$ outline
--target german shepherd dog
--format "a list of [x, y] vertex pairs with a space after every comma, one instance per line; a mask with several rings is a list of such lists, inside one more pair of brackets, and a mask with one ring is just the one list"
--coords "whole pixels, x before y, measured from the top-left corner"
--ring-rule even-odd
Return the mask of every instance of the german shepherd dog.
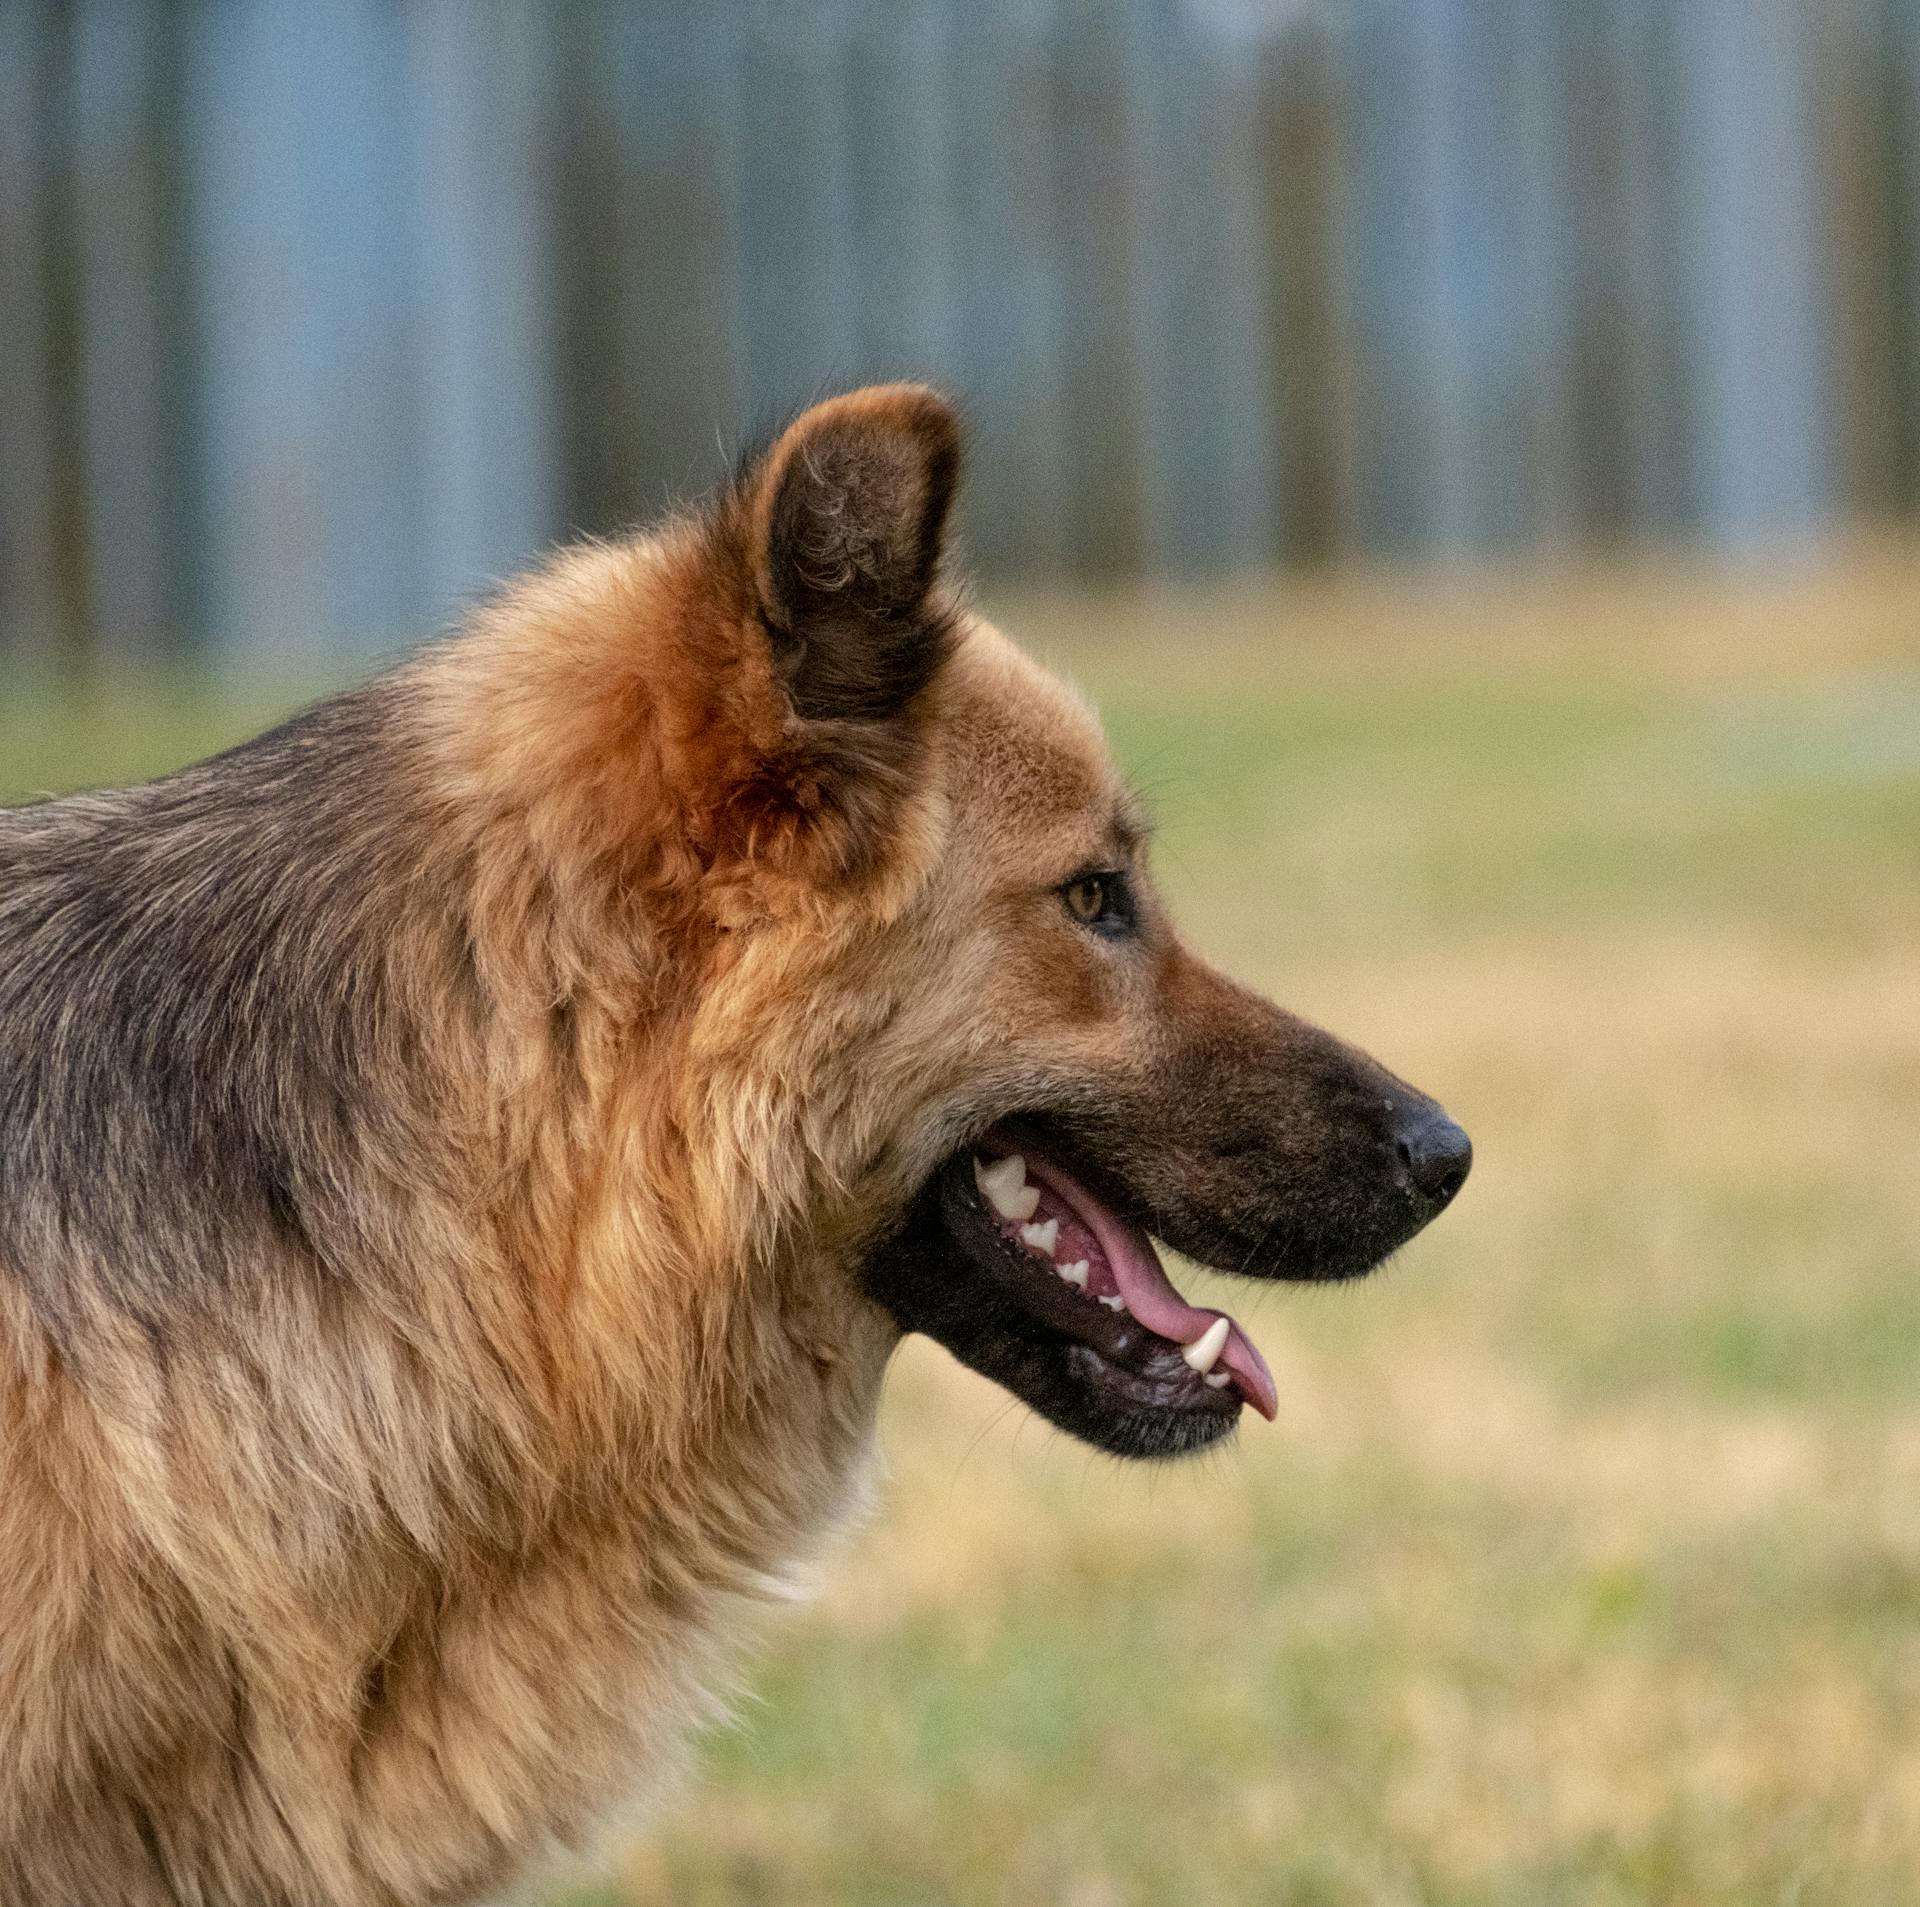
[[856, 1501], [885, 1365], [904, 1332], [925, 1331], [1064, 1430], [1121, 1456], [1167, 1457], [1209, 1446], [1276, 1402], [1273, 1379], [1240, 1326], [1179, 1296], [1149, 1239], [1247, 1278], [1343, 1279], [1373, 1267], [1452, 1200], [1470, 1162], [1464, 1133], [1379, 1064], [1227, 981], [1183, 950], [1146, 874], [1142, 824], [1084, 704], [965, 607], [939, 574], [961, 443], [953, 411], [923, 387], [860, 390], [804, 412], [705, 510], [630, 541], [574, 547], [473, 614], [462, 633], [242, 747], [149, 785], [0, 813], [0, 1900], [7, 1907], [403, 1907], [472, 1901], [664, 1774], [726, 1673], [728, 1640]]

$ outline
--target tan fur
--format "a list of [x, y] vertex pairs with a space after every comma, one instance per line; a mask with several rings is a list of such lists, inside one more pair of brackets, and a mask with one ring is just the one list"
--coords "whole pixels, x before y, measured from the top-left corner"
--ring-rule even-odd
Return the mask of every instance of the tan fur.
[[467, 1900], [670, 1776], [689, 1727], [714, 1712], [745, 1609], [781, 1589], [857, 1501], [893, 1325], [855, 1290], [856, 1255], [1037, 1048], [1097, 1058], [1141, 1037], [1147, 1003], [1119, 992], [1060, 925], [1049, 891], [1091, 855], [1114, 855], [1126, 808], [1095, 725], [1078, 700], [973, 617], [919, 708], [911, 769], [876, 847], [796, 768], [774, 798], [738, 803], [783, 725], [766, 650], [742, 637], [745, 581], [718, 568], [699, 524], [570, 552], [483, 612], [468, 639], [424, 654], [401, 678], [440, 854], [468, 871], [471, 980], [490, 1010], [457, 1011], [442, 951], [403, 917], [388, 923], [396, 968], [418, 1004], [442, 1150], [408, 1178], [365, 1141], [366, 1248], [400, 1268], [381, 1286], [259, 1271], [213, 1329], [147, 1333], [125, 1313], [89, 1306], [82, 1364], [0, 1275], [0, 1868], [33, 1881], [32, 1907], [378, 1907]]

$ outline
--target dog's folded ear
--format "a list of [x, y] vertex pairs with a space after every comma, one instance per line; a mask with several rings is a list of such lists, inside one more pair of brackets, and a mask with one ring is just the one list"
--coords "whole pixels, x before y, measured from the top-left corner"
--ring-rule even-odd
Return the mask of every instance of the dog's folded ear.
[[960, 645], [963, 622], [940, 578], [944, 539], [961, 465], [961, 427], [952, 405], [926, 386], [895, 384], [860, 389], [807, 409], [743, 467], [709, 509], [675, 519], [655, 534], [572, 549], [476, 614], [474, 640], [443, 665], [448, 710], [438, 721], [486, 761], [504, 810], [541, 813], [544, 834], [595, 842], [626, 894], [648, 885], [664, 918], [663, 889], [698, 890], [731, 919], [746, 919], [783, 881], [793, 894], [907, 865], [889, 849], [926, 835], [916, 824], [935, 796], [929, 763], [939, 672]]
[[913, 383], [865, 388], [818, 404], [800, 415], [743, 474], [734, 494], [735, 512], [776, 671], [796, 715], [806, 722], [884, 722], [909, 706], [935, 676], [951, 643], [950, 623], [932, 608], [946, 527], [961, 464], [960, 426], [952, 406], [932, 390]]

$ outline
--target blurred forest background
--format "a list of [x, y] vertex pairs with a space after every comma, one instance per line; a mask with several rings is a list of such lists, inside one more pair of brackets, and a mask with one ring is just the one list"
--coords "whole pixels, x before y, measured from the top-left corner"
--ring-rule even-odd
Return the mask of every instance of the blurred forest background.
[[562, 533], [615, 528], [708, 488], [752, 430], [832, 385], [909, 371], [943, 380], [968, 403], [978, 434], [968, 548], [990, 576], [1178, 574], [1690, 541], [1728, 550], [1920, 509], [1920, 0], [563, 0], [0, 0], [0, 640], [74, 665], [162, 649], [285, 656], [395, 645]]
[[1920, 554], [1920, 0], [644, 0], [0, 0], [0, 800], [165, 771], [410, 644], [559, 535], [618, 528], [706, 490], [758, 428], [814, 393], [872, 375], [932, 375], [967, 402], [976, 436], [963, 530], [985, 608], [1091, 690], [1159, 816], [1156, 870], [1198, 948], [1444, 1098], [1477, 1140], [1475, 1177], [1441, 1224], [1363, 1286], [1230, 1294], [1279, 1375], [1282, 1415], [1208, 1462], [1155, 1472], [1093, 1460], [918, 1340], [889, 1381], [877, 1519], [830, 1562], [818, 1604], [781, 1617], [683, 1795], [596, 1871], [522, 1898], [565, 1907], [1913, 1907], [1920, 1852]]

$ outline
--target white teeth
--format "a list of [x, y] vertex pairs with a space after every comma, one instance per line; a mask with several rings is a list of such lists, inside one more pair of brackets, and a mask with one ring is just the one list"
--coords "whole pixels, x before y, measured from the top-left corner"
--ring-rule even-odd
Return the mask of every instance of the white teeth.
[[1231, 1373], [1223, 1370], [1207, 1373], [1202, 1380], [1208, 1387], [1218, 1390], [1226, 1388], [1232, 1381]]
[[1039, 1203], [1040, 1188], [1026, 1184], [1024, 1162], [1022, 1155], [1010, 1155], [989, 1165], [975, 1157], [974, 1164], [976, 1181], [983, 1196], [1001, 1217], [1022, 1222], [1030, 1220]]
[[1230, 1321], [1223, 1316], [1216, 1318], [1199, 1339], [1184, 1347], [1182, 1354], [1185, 1361], [1194, 1371], [1203, 1375], [1211, 1371], [1218, 1360], [1230, 1333]]
[[1116, 1312], [1124, 1311], [1126, 1307], [1124, 1298], [1118, 1293], [1098, 1296], [1097, 1302]]
[[1089, 1262], [1083, 1259], [1069, 1264], [1056, 1265], [1057, 1275], [1063, 1280], [1084, 1291], [1087, 1287], [1089, 1275]]
[[1022, 1242], [1035, 1251], [1050, 1257], [1054, 1255], [1058, 1238], [1059, 1220], [1050, 1218], [1042, 1224], [1027, 1223], [1022, 1225], [1020, 1235]]

